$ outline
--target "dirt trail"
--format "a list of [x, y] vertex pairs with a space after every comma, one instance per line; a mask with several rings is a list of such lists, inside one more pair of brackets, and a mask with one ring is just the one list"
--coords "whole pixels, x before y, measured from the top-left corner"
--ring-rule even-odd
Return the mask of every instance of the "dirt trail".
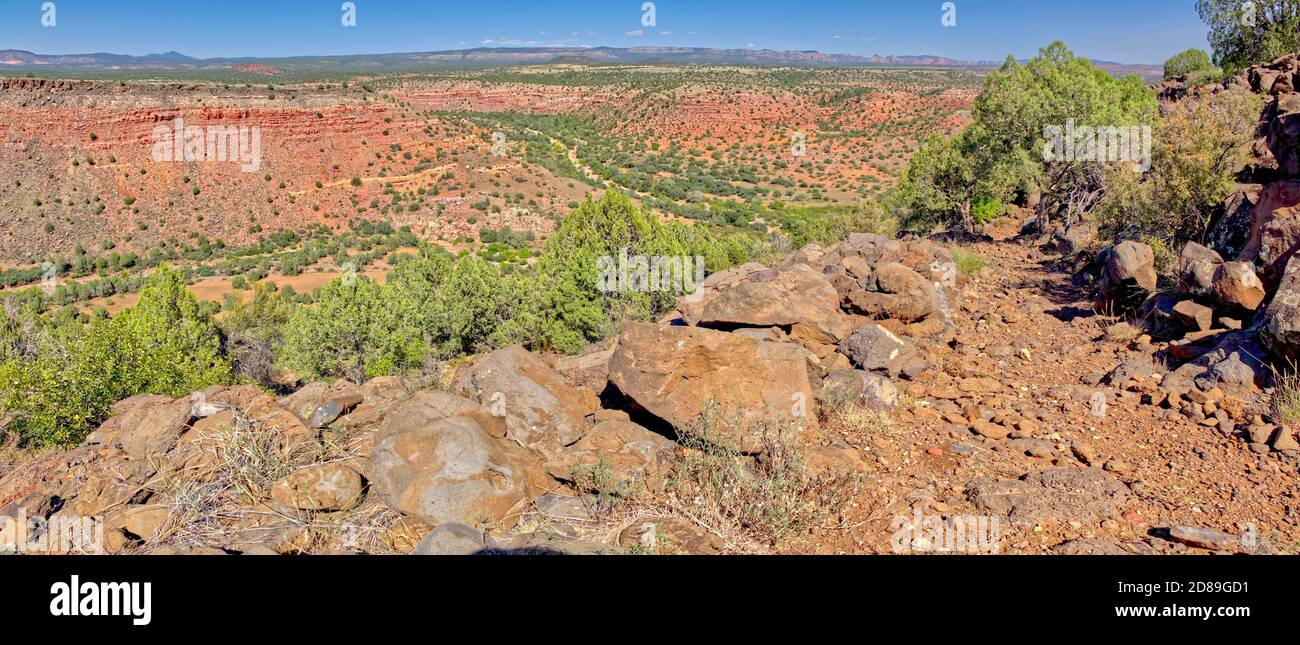
[[[1000, 516], [1001, 553], [1086, 552], [1185, 552], [1188, 548], [1165, 539], [1168, 527], [1187, 524], [1257, 537], [1255, 550], [1294, 553], [1300, 543], [1296, 505], [1298, 490], [1295, 459], [1253, 453], [1239, 436], [1254, 415], [1267, 411], [1264, 393], [1240, 396], [1233, 435], [1196, 423], [1176, 412], [1146, 403], [1139, 392], [1124, 392], [1098, 384], [1099, 378], [1129, 358], [1150, 357], [1155, 349], [1139, 340], [1108, 337], [1105, 328], [1115, 321], [1093, 314], [1087, 290], [1075, 286], [1057, 258], [1014, 240], [1015, 224], [1002, 221], [990, 232], [995, 241], [969, 246], [989, 264], [964, 290], [958, 314], [957, 346], [942, 356], [942, 373], [931, 382], [909, 385], [910, 410], [893, 414], [892, 424], [882, 428], [873, 423], [843, 424], [826, 439], [851, 446], [861, 455], [869, 480], [866, 492], [846, 514], [847, 528], [823, 531], [790, 545], [788, 552], [891, 553], [899, 516]], [[990, 439], [977, 435], [968, 419], [982, 417], [1011, 430], [1010, 436]], [[1104, 408], [1092, 399], [1097, 392], [1106, 396]], [[993, 379], [999, 387], [976, 387]]]

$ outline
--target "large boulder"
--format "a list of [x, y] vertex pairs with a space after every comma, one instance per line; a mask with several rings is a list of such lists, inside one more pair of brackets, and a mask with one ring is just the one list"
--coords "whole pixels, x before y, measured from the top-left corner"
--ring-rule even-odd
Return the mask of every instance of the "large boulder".
[[1300, 244], [1300, 181], [1277, 181], [1264, 188], [1254, 209], [1249, 238], [1239, 260], [1254, 263], [1261, 277], [1267, 285], [1274, 286], [1280, 281], [1284, 270]]
[[537, 449], [545, 454], [551, 454], [578, 441], [591, 425], [590, 417], [599, 406], [599, 400], [592, 390], [573, 387], [557, 372], [538, 357], [521, 347], [515, 346], [494, 351], [459, 372], [451, 385], [454, 392], [477, 402], [505, 419], [509, 437], [521, 445]]
[[912, 344], [879, 325], [871, 324], [860, 327], [839, 346], [838, 351], [849, 359], [856, 368], [869, 372], [882, 372], [896, 377], [913, 357], [917, 357], [917, 351]]
[[495, 438], [505, 438], [509, 434], [504, 412], [498, 409], [497, 414], [469, 399], [447, 392], [435, 390], [425, 390], [416, 393], [409, 398], [394, 405], [378, 424], [374, 432], [374, 439], [377, 443], [394, 434], [426, 428], [440, 420], [451, 417], [470, 417], [477, 421], [482, 429]]
[[1279, 95], [1268, 108], [1266, 115], [1268, 121], [1267, 142], [1282, 169], [1291, 177], [1300, 177], [1300, 94], [1292, 92]]
[[1212, 292], [1215, 274], [1218, 268], [1223, 262], [1223, 258], [1214, 250], [1193, 242], [1187, 242], [1181, 254], [1179, 264], [1179, 273], [1180, 289], [1183, 293], [1200, 297], [1208, 297]]
[[920, 321], [939, 311], [939, 296], [933, 282], [908, 266], [894, 262], [878, 264], [864, 288], [853, 289], [843, 295], [841, 306], [848, 312], [878, 319], [893, 319], [908, 323]]
[[1217, 303], [1230, 307], [1251, 311], [1256, 310], [1265, 299], [1266, 294], [1263, 282], [1258, 278], [1253, 265], [1241, 262], [1229, 262], [1219, 266], [1214, 274], [1212, 293], [1214, 299]]
[[467, 525], [509, 528], [516, 523], [525, 503], [543, 492], [551, 484], [533, 454], [504, 440], [492, 437], [475, 418], [459, 416], [437, 420], [426, 427], [390, 435], [374, 447], [367, 473], [373, 488], [390, 508], [435, 526], [450, 522], [459, 522]]
[[271, 488], [271, 499], [288, 508], [310, 511], [339, 511], [350, 510], [360, 504], [363, 496], [363, 482], [361, 476], [343, 463], [335, 462], [309, 466], [298, 470], [274, 483]]
[[687, 320], [702, 326], [723, 329], [732, 329], [740, 327], [793, 327], [798, 325], [810, 331], [811, 340], [833, 344], [851, 330], [851, 323], [839, 312], [839, 295], [828, 278], [802, 263], [777, 275], [774, 280], [766, 281], [753, 280], [744, 282], [723, 290], [703, 304], [698, 316], [687, 314]]
[[1265, 312], [1260, 330], [1260, 338], [1273, 353], [1292, 361], [1300, 361], [1300, 261], [1293, 257], [1288, 263], [1272, 301]]
[[728, 435], [746, 450], [758, 450], [764, 429], [814, 431], [817, 426], [814, 393], [804, 349], [794, 344], [762, 341], [740, 335], [701, 328], [679, 327], [632, 323], [625, 326], [610, 364], [610, 383], [637, 406], [680, 430], [688, 430], [700, 419], [710, 400], [716, 401], [718, 415], [723, 427], [714, 429]]
[[1149, 245], [1131, 241], [1126, 241], [1107, 249], [1101, 256], [1101, 274], [1098, 287], [1103, 298], [1109, 302], [1122, 304], [1140, 302], [1157, 289], [1157, 274], [1154, 267], [1154, 251]]
[[1225, 205], [1225, 212], [1210, 229], [1207, 234], [1206, 243], [1224, 258], [1238, 258], [1247, 246], [1250, 235], [1252, 215], [1263, 189], [1262, 184], [1238, 184], [1236, 192], [1229, 198]]

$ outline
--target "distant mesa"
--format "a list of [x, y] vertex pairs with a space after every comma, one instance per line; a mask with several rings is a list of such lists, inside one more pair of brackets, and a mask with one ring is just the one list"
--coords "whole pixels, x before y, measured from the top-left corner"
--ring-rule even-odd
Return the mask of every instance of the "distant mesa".
[[260, 63], [245, 63], [231, 68], [231, 71], [243, 73], [248, 73], [266, 75], [275, 75], [284, 73], [284, 70]]

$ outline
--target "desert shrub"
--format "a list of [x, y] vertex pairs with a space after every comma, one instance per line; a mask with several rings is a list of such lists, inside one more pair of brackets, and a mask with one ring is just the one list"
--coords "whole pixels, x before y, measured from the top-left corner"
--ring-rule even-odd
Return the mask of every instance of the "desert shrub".
[[909, 228], [926, 230], [938, 224], [973, 229], [978, 217], [996, 217], [997, 205], [1020, 193], [1040, 193], [1039, 222], [1045, 227], [1052, 214], [1063, 210], [1067, 219], [1077, 218], [1089, 210], [1101, 194], [1099, 169], [1088, 161], [1048, 160], [1043, 153], [1049, 128], [1064, 128], [1069, 121], [1078, 125], [1116, 127], [1154, 122], [1157, 117], [1156, 97], [1134, 76], [1117, 80], [1084, 58], [1077, 57], [1058, 40], [1042, 50], [1024, 65], [1009, 57], [1002, 67], [988, 76], [973, 109], [974, 123], [952, 138], [932, 136], [910, 160], [890, 201]]
[[616, 321], [626, 318], [647, 319], [673, 308], [678, 293], [663, 291], [603, 290], [599, 280], [603, 268], [608, 272], [611, 259], [628, 258], [683, 257], [686, 250], [670, 229], [653, 216], [636, 207], [626, 195], [611, 190], [598, 202], [587, 200], [565, 218], [547, 243], [537, 269], [539, 300], [536, 310], [540, 316], [539, 345], [565, 352], [576, 352], [591, 342], [602, 339], [614, 330]]
[[1277, 422], [1291, 426], [1300, 422], [1300, 376], [1291, 365], [1291, 369], [1274, 373], [1275, 388], [1271, 403], [1272, 414]]
[[375, 323], [382, 307], [379, 285], [361, 275], [347, 278], [337, 278], [322, 289], [316, 306], [300, 308], [292, 315], [285, 326], [282, 362], [301, 378], [310, 379], [344, 377], [363, 383], [369, 374], [374, 374], [381, 352], [382, 331]]
[[530, 324], [526, 321], [531, 312], [527, 287], [517, 278], [504, 276], [494, 265], [472, 256], [467, 256], [457, 261], [439, 290], [436, 325], [441, 353], [447, 356], [460, 356], [494, 348], [525, 340]]
[[1164, 78], [1167, 80], [1198, 72], [1212, 71], [1216, 69], [1211, 61], [1208, 53], [1202, 50], [1193, 48], [1184, 51], [1168, 59], [1164, 64]]
[[959, 271], [966, 276], [974, 276], [983, 272], [987, 265], [987, 260], [979, 254], [962, 247], [952, 247], [950, 251], [951, 256]]
[[1235, 174], [1246, 162], [1262, 102], [1258, 96], [1244, 92], [1223, 92], [1184, 100], [1172, 105], [1154, 133], [1151, 168], [1145, 173], [1138, 173], [1126, 166], [1114, 167], [1106, 174], [1106, 196], [1099, 204], [1095, 214], [1104, 231], [1112, 236], [1133, 239], [1156, 238], [1165, 240], [1170, 248], [1179, 249], [1187, 240], [1202, 241], [1213, 218], [1235, 190]]
[[11, 356], [0, 365], [0, 416], [11, 415], [9, 431], [16, 434], [23, 446], [74, 445], [107, 416], [110, 405], [129, 396], [145, 393], [179, 397], [209, 386], [231, 382], [230, 361], [222, 355], [220, 333], [207, 309], [198, 304], [179, 272], [161, 265], [142, 289], [138, 304], [112, 319], [95, 319], [85, 328], [66, 318], [40, 346], [35, 355]]
[[231, 359], [233, 376], [238, 380], [255, 383], [271, 389], [276, 383], [275, 356], [283, 343], [283, 328], [294, 311], [293, 293], [288, 286], [282, 292], [269, 282], [255, 284], [253, 296], [246, 303], [231, 297], [224, 316], [219, 323], [225, 340], [224, 353]]

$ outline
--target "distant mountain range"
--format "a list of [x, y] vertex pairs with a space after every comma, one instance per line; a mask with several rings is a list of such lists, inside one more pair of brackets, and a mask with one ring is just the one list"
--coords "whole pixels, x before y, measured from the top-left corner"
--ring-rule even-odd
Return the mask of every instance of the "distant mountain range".
[[[44, 55], [18, 50], [0, 50], [0, 68], [41, 68], [80, 71], [179, 70], [220, 70], [255, 65], [287, 71], [328, 71], [362, 73], [437, 68], [474, 68], [562, 63], [573, 64], [672, 64], [830, 67], [983, 67], [1001, 64], [986, 61], [972, 62], [931, 55], [901, 56], [830, 54], [813, 51], [780, 51], [764, 49], [727, 49], [676, 47], [646, 47], [628, 48], [597, 47], [593, 48], [486, 48], [425, 52], [336, 56], [311, 56], [272, 58], [220, 58], [198, 59], [175, 52], [137, 56], [103, 53], [62, 55]], [[1134, 66], [1097, 61], [1111, 72], [1148, 74], [1155, 66]]]

